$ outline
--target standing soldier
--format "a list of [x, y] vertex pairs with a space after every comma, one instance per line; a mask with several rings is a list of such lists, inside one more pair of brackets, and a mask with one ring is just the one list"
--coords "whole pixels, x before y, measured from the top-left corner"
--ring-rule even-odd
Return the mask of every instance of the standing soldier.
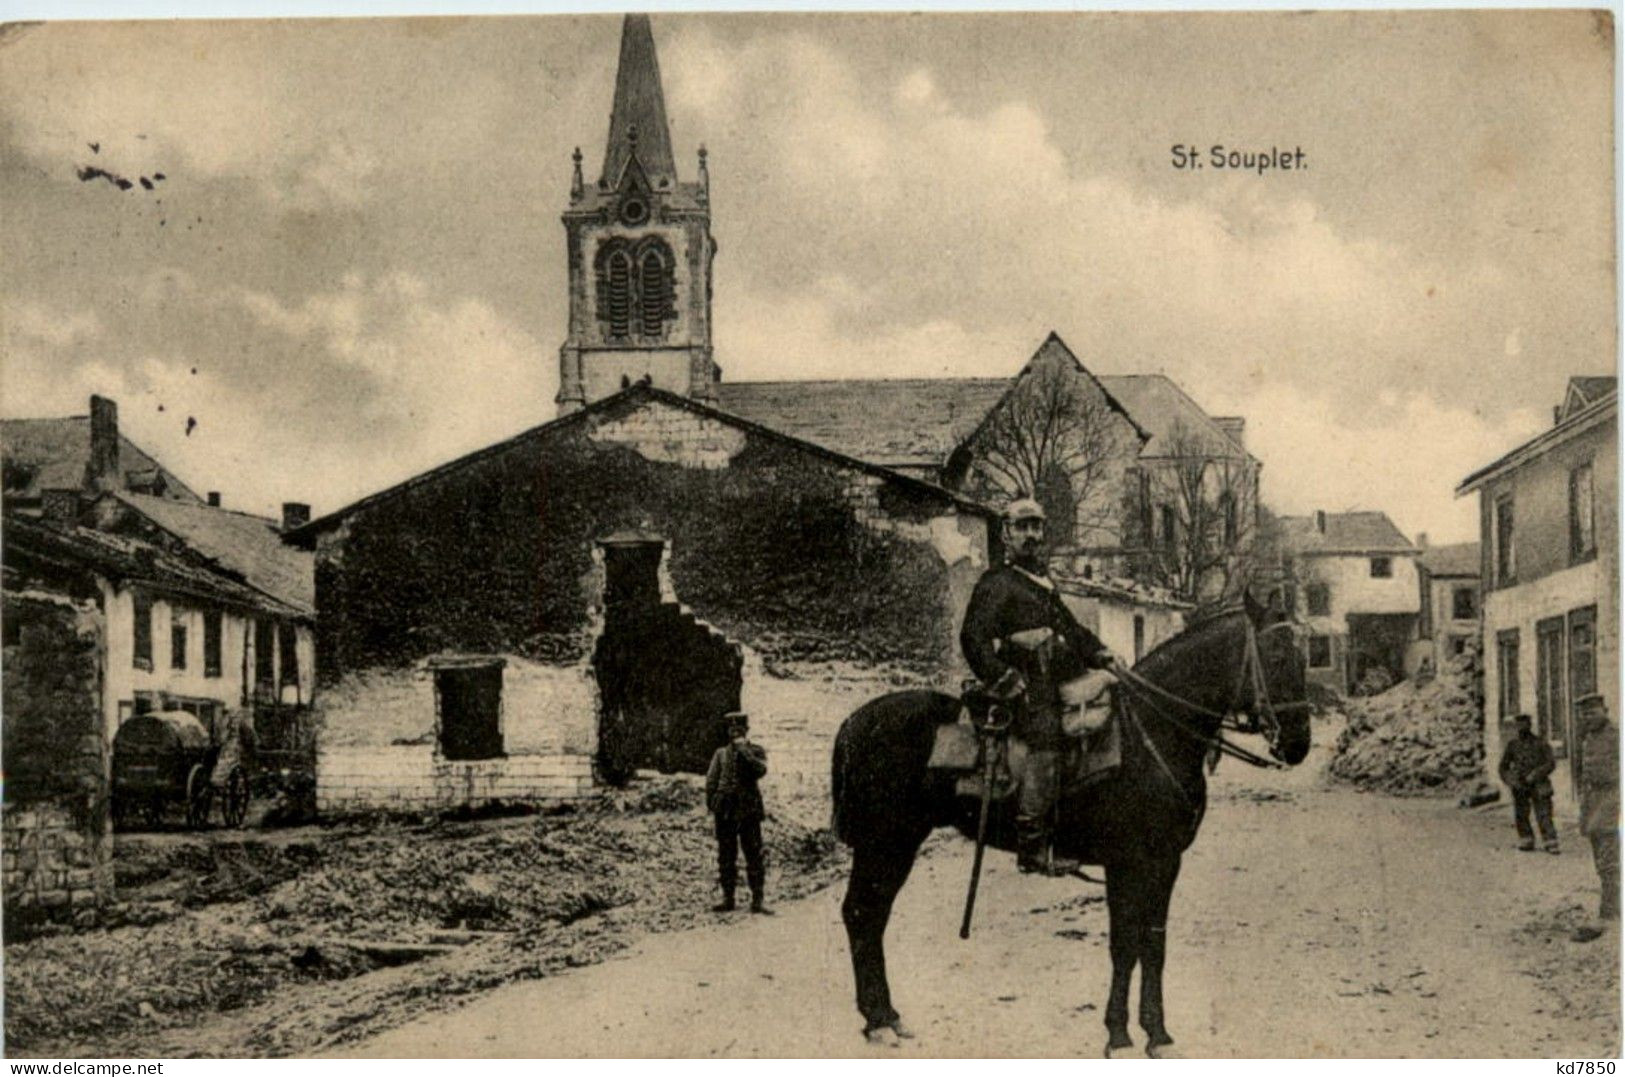
[[1514, 820], [1522, 851], [1534, 851], [1535, 841], [1529, 818], [1532, 807], [1546, 851], [1556, 855], [1560, 850], [1552, 815], [1553, 789], [1550, 776], [1555, 767], [1554, 753], [1544, 738], [1533, 735], [1531, 717], [1521, 713], [1514, 718], [1516, 735], [1505, 747], [1498, 769], [1499, 776], [1512, 792], [1514, 804]]
[[1581, 740], [1581, 830], [1590, 839], [1601, 890], [1599, 919], [1616, 921], [1620, 915], [1618, 732], [1609, 719], [1606, 702], [1600, 695], [1592, 694], [1577, 700], [1578, 723]]
[[738, 854], [742, 846], [745, 855], [747, 881], [752, 893], [750, 912], [772, 916], [772, 911], [764, 906], [765, 871], [761, 827], [765, 812], [758, 784], [767, 769], [765, 748], [751, 743], [748, 738], [748, 715], [734, 711], [727, 715], [730, 742], [715, 752], [709, 765], [706, 782], [706, 803], [715, 820], [722, 902], [712, 908], [715, 913], [735, 910]]
[[1047, 574], [1041, 554], [1045, 527], [1044, 510], [1034, 499], [1014, 500], [1006, 509], [1005, 534], [1010, 563], [989, 569], [978, 582], [967, 609], [960, 639], [965, 658], [976, 676], [989, 685], [999, 685], [1016, 707], [1011, 733], [1023, 741], [1028, 750], [1019, 780], [1017, 827], [1018, 865], [1022, 871], [1064, 876], [1077, 870], [1078, 863], [1052, 856], [1053, 816], [1059, 789], [1058, 763], [1063, 740], [1060, 686], [1090, 669], [1107, 669], [1116, 661], [1110, 651], [1072, 616]]

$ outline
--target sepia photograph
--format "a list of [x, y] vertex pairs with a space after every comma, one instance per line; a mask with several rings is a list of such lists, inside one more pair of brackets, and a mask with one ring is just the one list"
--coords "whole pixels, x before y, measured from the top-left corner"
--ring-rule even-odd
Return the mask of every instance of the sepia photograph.
[[631, 12], [0, 22], [0, 509], [4, 1055], [14, 1059], [1342, 1058], [1609, 1060], [1620, 1058], [1617, 29], [1613, 10]]

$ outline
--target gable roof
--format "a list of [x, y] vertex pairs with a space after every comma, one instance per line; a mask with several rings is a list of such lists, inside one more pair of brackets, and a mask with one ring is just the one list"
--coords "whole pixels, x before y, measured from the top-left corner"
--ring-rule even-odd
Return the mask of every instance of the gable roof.
[[[82, 489], [90, 456], [91, 422], [89, 415], [59, 418], [28, 418], [0, 420], [0, 455], [9, 466], [7, 471], [25, 480], [5, 491], [6, 497], [24, 501], [37, 500], [45, 489]], [[166, 487], [174, 499], [202, 503], [203, 499], [127, 438], [119, 435], [119, 466], [127, 488], [133, 472], [155, 472], [163, 477]]]
[[1380, 511], [1325, 513], [1326, 526], [1323, 534], [1317, 527], [1315, 515], [1279, 517], [1284, 544], [1289, 551], [1298, 555], [1317, 555], [1387, 553], [1417, 553], [1416, 549], [1385, 513]]
[[64, 527], [12, 513], [5, 514], [4, 542], [7, 564], [12, 564], [12, 550], [57, 564], [77, 566], [125, 583], [144, 585], [164, 592], [239, 608], [295, 616], [309, 616], [308, 611], [299, 610], [189, 558], [169, 552], [156, 545], [131, 536], [114, 534], [83, 526]]
[[1462, 543], [1430, 547], [1424, 550], [1418, 560], [1432, 575], [1442, 577], [1478, 577], [1481, 573], [1481, 545], [1475, 541]]
[[948, 379], [944, 378], [774, 382], [723, 382], [717, 385], [718, 407], [725, 412], [848, 456], [886, 467], [937, 468], [1013, 385], [1010, 378]]
[[[1140, 455], [1147, 457], [1171, 456], [1178, 450], [1194, 448], [1205, 456], [1246, 458], [1250, 456], [1221, 423], [1207, 413], [1172, 380], [1162, 374], [1136, 374], [1132, 375], [1100, 375], [1099, 380], [1126, 408], [1133, 418], [1152, 436]], [[1229, 418], [1226, 422], [1234, 423], [1240, 420]]]
[[[1456, 486], [1455, 495], [1460, 497], [1540, 456], [1573, 437], [1606, 422], [1612, 422], [1617, 412], [1617, 389], [1610, 384], [1599, 398], [1579, 409], [1562, 415], [1556, 424], [1508, 452], [1489, 464], [1472, 472]], [[1571, 381], [1570, 396], [1574, 395], [1574, 387]], [[1600, 382], [1613, 379], [1594, 379]]]
[[503, 441], [458, 458], [375, 493], [284, 533], [285, 539], [303, 545], [350, 514], [447, 475], [527, 441], [545, 439], [616, 407], [656, 401], [706, 417], [824, 458], [843, 467], [868, 473], [911, 489], [931, 495], [963, 511], [991, 519], [999, 519], [999, 511], [936, 484], [849, 455], [640, 381], [574, 412], [522, 432]]
[[201, 555], [244, 580], [248, 585], [305, 614], [315, 614], [314, 559], [310, 553], [285, 545], [274, 522], [259, 516], [141, 494], [117, 492], [111, 495], [179, 539]]
[[1226, 425], [1239, 429], [1242, 419], [1215, 420], [1165, 375], [1098, 375], [1088, 369], [1053, 331], [1015, 377], [1003, 378], [846, 379], [817, 381], [723, 382], [717, 385], [718, 407], [727, 412], [852, 457], [891, 468], [942, 468], [952, 452], [975, 432], [1036, 361], [1062, 357], [1099, 384], [1110, 405], [1130, 422], [1144, 441], [1141, 456], [1166, 455], [1179, 431], [1187, 431], [1200, 449], [1212, 456], [1251, 458]]

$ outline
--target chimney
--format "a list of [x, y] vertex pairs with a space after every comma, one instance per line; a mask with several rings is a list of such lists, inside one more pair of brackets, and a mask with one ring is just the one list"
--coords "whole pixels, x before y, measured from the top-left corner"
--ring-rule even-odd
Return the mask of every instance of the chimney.
[[1417, 535], [1414, 543], [1417, 548], [1424, 551], [1428, 549], [1428, 534], [1420, 531]]
[[209, 491], [207, 494], [207, 504], [211, 507], [221, 507], [221, 494], [217, 491]]
[[288, 532], [309, 522], [311, 518], [311, 509], [309, 503], [285, 502], [282, 506], [282, 529]]
[[1325, 535], [1327, 527], [1326, 514], [1324, 510], [1315, 510], [1314, 517], [1316, 529], [1320, 534]]
[[80, 511], [81, 499], [79, 490], [71, 488], [43, 489], [41, 496], [41, 507], [43, 516], [46, 521], [60, 526], [69, 527], [76, 525]]
[[93, 394], [90, 399], [91, 414], [90, 455], [85, 478], [85, 487], [97, 493], [121, 488], [118, 418], [116, 402]]

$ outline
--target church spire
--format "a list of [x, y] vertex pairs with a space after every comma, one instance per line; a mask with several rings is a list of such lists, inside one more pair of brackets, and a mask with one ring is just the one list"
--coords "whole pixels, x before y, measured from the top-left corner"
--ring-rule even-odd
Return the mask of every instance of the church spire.
[[648, 181], [656, 188], [677, 182], [658, 64], [649, 16], [645, 14], [627, 14], [624, 18], [616, 86], [603, 170], [599, 185], [610, 188], [618, 184], [628, 160], [634, 153]]

